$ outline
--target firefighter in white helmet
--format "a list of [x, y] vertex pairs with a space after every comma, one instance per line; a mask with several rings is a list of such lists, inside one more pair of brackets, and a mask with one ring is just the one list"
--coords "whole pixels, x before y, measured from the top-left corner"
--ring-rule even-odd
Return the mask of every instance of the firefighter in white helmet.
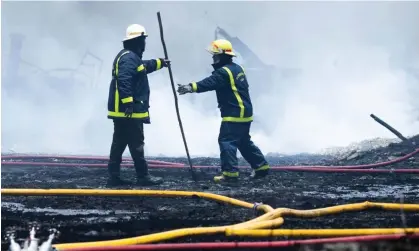
[[214, 177], [214, 181], [237, 181], [239, 174], [238, 170], [237, 149], [240, 151], [243, 157], [251, 166], [253, 170], [251, 178], [260, 178], [267, 175], [270, 167], [264, 156], [260, 150], [252, 141], [249, 133], [251, 124], [253, 120], [253, 111], [252, 104], [249, 93], [249, 87], [244, 70], [241, 66], [233, 62], [234, 53], [232, 45], [228, 40], [220, 39], [212, 42], [207, 50], [212, 54], [214, 70], [210, 76], [200, 81], [190, 83], [186, 85], [178, 85], [178, 93], [181, 95], [188, 93], [200, 93], [215, 90], [221, 114], [222, 120], [218, 141], [219, 143], [222, 174]]
[[147, 75], [164, 67], [167, 67], [170, 61], [161, 58], [148, 60], [143, 60], [142, 56], [145, 49], [147, 33], [144, 27], [138, 24], [131, 24], [126, 30], [126, 35], [123, 41], [123, 48], [114, 59], [112, 73], [112, 80], [110, 84], [108, 103], [108, 118], [113, 120], [114, 126], [114, 130], [112, 143], [110, 151], [110, 159], [108, 165], [109, 178], [108, 185], [113, 186], [131, 184], [120, 178], [120, 167], [123, 153], [128, 145], [134, 164], [137, 176], [137, 184], [142, 185], [154, 185], [162, 182], [161, 178], [153, 177], [149, 175], [147, 163], [144, 154], [144, 138], [143, 123], [150, 124], [149, 109], [149, 102], [150, 90]]

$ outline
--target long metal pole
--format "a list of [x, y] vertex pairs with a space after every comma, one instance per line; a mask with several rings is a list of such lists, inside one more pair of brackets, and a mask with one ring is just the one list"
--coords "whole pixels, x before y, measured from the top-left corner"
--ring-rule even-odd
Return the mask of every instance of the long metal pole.
[[[175, 88], [172, 71], [171, 69], [171, 65], [169, 64], [167, 68], [168, 68], [171, 84], [174, 97], [175, 101], [176, 112], [177, 114], [178, 122], [181, 132], [188, 160], [190, 172], [194, 181], [197, 182], [197, 178], [195, 173], [193, 167], [188, 148], [185, 135], [184, 132], [182, 123], [179, 110], [178, 101]], [[161, 41], [162, 43], [165, 56], [165, 59], [169, 59], [168, 56], [166, 45], [164, 39], [162, 22], [160, 12], [157, 12], [157, 15], [159, 24]]]
[[407, 141], [407, 138], [402, 135], [401, 133], [385, 122], [384, 121], [373, 114], [370, 114], [370, 118], [371, 117], [377, 122], [383, 126], [394, 134], [400, 139], [403, 141]]

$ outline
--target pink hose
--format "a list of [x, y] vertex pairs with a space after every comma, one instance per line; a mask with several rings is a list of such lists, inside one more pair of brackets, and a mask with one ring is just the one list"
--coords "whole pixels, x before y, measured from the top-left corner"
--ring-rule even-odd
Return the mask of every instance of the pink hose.
[[[3, 166], [14, 166], [18, 165], [25, 166], [44, 166], [65, 167], [107, 167], [107, 164], [99, 164], [71, 163], [66, 163], [44, 162], [31, 162], [9, 161], [2, 161], [1, 164]], [[149, 167], [156, 168], [160, 168], [164, 167], [169, 168], [185, 168], [185, 165], [181, 164], [177, 164], [173, 163], [174, 164], [148, 164]], [[135, 165], [133, 164], [126, 164], [122, 163], [120, 167], [132, 167]]]
[[[342, 169], [346, 170], [351, 169], [366, 169], [371, 168], [388, 166], [394, 164], [402, 162], [410, 158], [419, 153], [419, 148], [414, 151], [402, 157], [389, 161], [382, 162], [370, 164], [355, 165], [341, 166], [278, 166], [272, 167], [273, 169], [282, 170], [286, 170], [290, 171], [294, 170], [303, 171], [307, 171], [307, 168], [310, 168], [310, 170], [316, 170], [314, 169], [322, 170], [327, 168], [329, 170], [335, 170]], [[205, 167], [211, 167], [209, 166], [202, 166]]]
[[274, 170], [291, 171], [322, 172], [332, 172], [353, 173], [419, 173], [419, 169], [417, 168], [395, 169], [357, 169], [335, 168], [329, 168], [325, 167], [321, 168], [312, 167], [306, 166], [308, 167], [287, 167], [275, 166], [271, 168]]
[[[369, 169], [367, 168], [381, 167], [390, 165], [404, 161], [419, 153], [419, 148], [414, 151], [402, 157], [389, 161], [370, 164], [346, 166], [275, 166], [271, 167], [272, 170], [291, 171], [321, 172], [346, 172], [367, 173], [419, 173], [419, 168], [403, 169]], [[11, 161], [2, 161], [2, 166], [12, 166], [16, 165], [33, 166], [44, 166], [67, 167], [74, 167], [78, 166], [87, 167], [106, 167], [108, 164], [98, 164], [76, 163], [29, 162]], [[38, 155], [31, 156], [27, 155], [23, 155], [15, 156], [9, 155], [11, 156], [2, 156], [2, 159], [33, 158], [62, 158], [76, 160], [108, 160], [104, 157], [64, 156]], [[149, 161], [151, 168], [186, 168], [185, 164], [159, 161]], [[194, 166], [194, 168], [217, 168], [217, 166]], [[132, 167], [134, 164], [122, 164], [121, 167]], [[245, 166], [239, 166], [239, 168], [249, 168]]]
[[[270, 170], [281, 171], [290, 171], [323, 172], [331, 172], [354, 173], [419, 173], [419, 168], [393, 169], [357, 169], [335, 168], [329, 168], [326, 166], [319, 168], [320, 167], [302, 166], [272, 166]], [[37, 162], [7, 162], [3, 161], [1, 166], [43, 166], [66, 167], [107, 167], [107, 164], [93, 164], [71, 163], [59, 163]], [[178, 168], [183, 169], [188, 167], [178, 164], [149, 164], [149, 168]], [[217, 166], [194, 166], [194, 168], [205, 169], [213, 168], [217, 168]], [[133, 164], [121, 164], [122, 167], [133, 167]], [[238, 168], [249, 168], [247, 167], [241, 166]]]
[[185, 243], [159, 244], [149, 244], [126, 246], [93, 247], [87, 248], [80, 248], [66, 249], [66, 251], [116, 251], [161, 250], [170, 250], [213, 249], [228, 249], [251, 248], [257, 248], [288, 247], [298, 245], [324, 244], [329, 243], [361, 242], [392, 240], [398, 240], [405, 237], [410, 239], [419, 238], [419, 234], [413, 234], [409, 235], [401, 234], [395, 234], [391, 235], [380, 235], [358, 236], [343, 237], [300, 240], [278, 241], [250, 242], [229, 242]]
[[[2, 160], [7, 159], [39, 159], [50, 158], [59, 159], [80, 160], [89, 160], [106, 161], [110, 159], [108, 157], [100, 156], [79, 156], [73, 155], [75, 156], [69, 155], [19, 155], [6, 155], [1, 157]], [[168, 162], [164, 161], [154, 160], [148, 160], [148, 163], [153, 164], [176, 164], [183, 165], [180, 163]], [[123, 161], [132, 161], [132, 158], [123, 158]]]
[[335, 168], [354, 169], [371, 168], [378, 167], [382, 167], [390, 165], [404, 161], [410, 158], [419, 153], [419, 148], [414, 151], [402, 157], [389, 161], [382, 162], [376, 163], [359, 165], [345, 166], [311, 166], [309, 167], [318, 168], [325, 168], [323, 167], [331, 168]]

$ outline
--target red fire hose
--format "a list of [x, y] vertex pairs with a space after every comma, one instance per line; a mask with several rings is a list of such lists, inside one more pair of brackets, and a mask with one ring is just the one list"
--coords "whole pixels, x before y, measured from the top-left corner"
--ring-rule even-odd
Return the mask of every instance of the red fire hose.
[[[79, 167], [77, 166], [84, 167], [107, 167], [107, 164], [100, 164], [94, 163], [96, 164], [75, 163], [67, 163], [45, 162], [31, 162], [11, 161], [2, 161], [1, 164], [3, 166], [17, 166], [15, 165], [23, 166], [44, 166], [65, 167]], [[148, 163], [149, 167], [158, 168], [182, 168], [186, 167], [182, 164], [149, 164]], [[122, 167], [132, 167], [135, 165], [131, 164], [121, 164]]]
[[228, 249], [251, 248], [261, 248], [284, 247], [288, 247], [298, 245], [323, 244], [330, 243], [360, 242], [393, 240], [397, 240], [405, 238], [408, 239], [419, 238], [419, 234], [413, 234], [409, 235], [401, 234], [394, 234], [390, 235], [381, 235], [359, 236], [314, 239], [300, 240], [278, 241], [250, 242], [230, 242], [186, 243], [158, 244], [148, 244], [128, 246], [99, 247], [81, 248], [66, 249], [66, 251], [123, 251], [146, 250], [191, 250], [198, 249], [196, 250], [209, 249]]
[[[312, 166], [272, 166], [270, 170], [277, 171], [285, 171], [320, 172], [331, 172], [354, 173], [419, 173], [419, 168], [385, 169], [362, 169], [362, 164], [361, 168], [357, 169], [353, 168], [351, 169], [344, 168], [345, 166], [338, 168], [330, 168], [327, 166], [320, 167]], [[65, 167], [107, 167], [107, 164], [93, 164], [71, 163], [59, 163], [37, 162], [9, 162], [3, 161], [1, 166], [42, 166]], [[183, 169], [188, 167], [180, 164], [149, 164], [148, 166], [151, 168], [178, 168]], [[215, 168], [218, 166], [194, 166], [194, 168], [203, 169]], [[121, 164], [122, 167], [133, 167], [133, 164]], [[238, 168], [247, 168], [249, 167], [241, 166]]]
[[[109, 158], [101, 156], [81, 156], [73, 155], [75, 156], [69, 155], [6, 155], [1, 157], [2, 160], [9, 159], [48, 159], [46, 158], [57, 159], [78, 160], [84, 160], [103, 161], [107, 161]], [[148, 163], [153, 164], [167, 164], [171, 165], [175, 164], [182, 165], [184, 164], [178, 163], [170, 162], [155, 160], [147, 160]], [[126, 161], [132, 161], [132, 158], [124, 158], [121, 160]]]
[[[275, 166], [271, 167], [272, 170], [289, 171], [323, 172], [345, 172], [368, 173], [419, 173], [419, 169], [415, 168], [405, 169], [401, 168], [393, 169], [369, 169], [367, 168], [383, 167], [404, 161], [419, 153], [419, 149], [416, 150], [402, 157], [389, 161], [370, 164], [346, 166]], [[28, 159], [51, 158], [58, 159], [81, 160], [107, 160], [107, 157], [81, 156], [63, 156], [41, 155], [10, 155], [6, 156], [2, 156], [2, 166], [13, 166], [17, 165], [28, 166], [43, 166], [66, 167], [74, 167], [78, 166], [87, 167], [106, 167], [106, 164], [100, 164], [96, 163], [92, 164], [84, 163], [68, 163], [46, 162], [27, 162], [17, 161], [15, 159]], [[186, 168], [186, 166], [180, 163], [176, 163], [153, 160], [149, 160], [149, 168]], [[193, 166], [196, 168], [215, 168], [218, 166]], [[123, 167], [132, 167], [134, 164], [122, 164]], [[238, 168], [247, 168], [249, 167], [241, 166]], [[4, 161], [13, 159], [16, 161], [13, 161]], [[123, 160], [129, 160], [128, 158]]]

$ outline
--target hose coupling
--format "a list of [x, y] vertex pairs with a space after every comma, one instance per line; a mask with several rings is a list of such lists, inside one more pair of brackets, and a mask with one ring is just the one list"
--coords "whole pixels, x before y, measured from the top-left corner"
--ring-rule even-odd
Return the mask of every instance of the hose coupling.
[[253, 208], [254, 211], [257, 211], [259, 206], [263, 205], [263, 203], [256, 203], [258, 202], [254, 203]]

